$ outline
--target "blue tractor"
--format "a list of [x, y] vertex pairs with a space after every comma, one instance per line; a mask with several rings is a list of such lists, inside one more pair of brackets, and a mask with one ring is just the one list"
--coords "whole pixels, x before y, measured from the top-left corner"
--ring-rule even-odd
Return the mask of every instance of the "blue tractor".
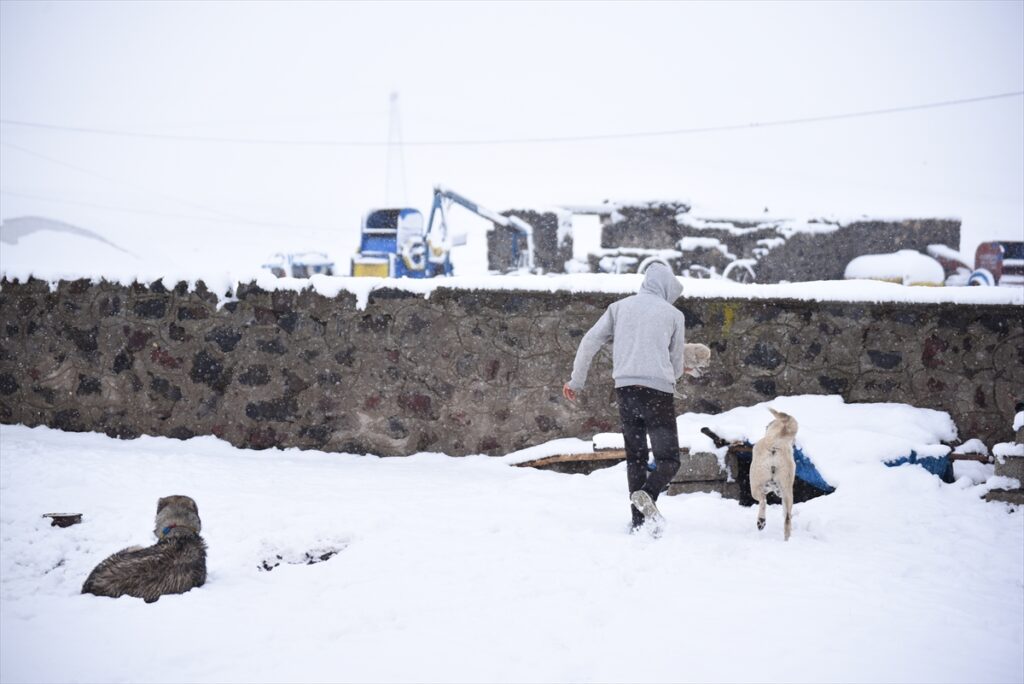
[[446, 213], [452, 203], [456, 203], [499, 226], [512, 230], [517, 237], [512, 245], [512, 263], [508, 264], [508, 271], [524, 269], [533, 272], [533, 231], [531, 225], [515, 216], [504, 216], [479, 205], [443, 186], [434, 186], [433, 202], [429, 219], [425, 226], [422, 212], [412, 208], [388, 208], [371, 210], [365, 216], [362, 223], [359, 253], [353, 257], [351, 275], [356, 276], [399, 277], [425, 278], [452, 275], [450, 252], [453, 245], [448, 233]]

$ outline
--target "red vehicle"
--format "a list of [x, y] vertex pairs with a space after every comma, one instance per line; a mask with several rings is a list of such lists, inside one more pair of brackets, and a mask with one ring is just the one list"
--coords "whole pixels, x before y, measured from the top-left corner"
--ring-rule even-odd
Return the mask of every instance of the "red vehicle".
[[971, 274], [968, 281], [968, 285], [1003, 286], [1024, 286], [1024, 241], [994, 241], [982, 243], [978, 246], [975, 256], [975, 269]]

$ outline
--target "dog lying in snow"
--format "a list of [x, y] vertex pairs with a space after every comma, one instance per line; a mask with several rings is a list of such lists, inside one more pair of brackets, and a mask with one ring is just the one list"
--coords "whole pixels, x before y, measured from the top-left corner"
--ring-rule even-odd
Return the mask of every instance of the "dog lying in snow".
[[83, 585], [81, 592], [116, 598], [125, 595], [144, 599], [147, 603], [156, 602], [163, 594], [179, 594], [203, 585], [206, 579], [206, 544], [200, 535], [201, 523], [195, 501], [188, 496], [174, 495], [158, 499], [154, 533], [158, 540], [154, 545], [145, 548], [137, 547], [126, 548], [112, 555], [96, 566]]
[[766, 522], [766, 501], [769, 493], [774, 493], [782, 499], [784, 510], [784, 539], [788, 540], [791, 533], [791, 515], [793, 503], [793, 488], [795, 477], [794, 443], [799, 424], [792, 416], [769, 408], [774, 418], [767, 427], [765, 436], [754, 444], [750, 472], [750, 485], [752, 497], [759, 503], [757, 522], [757, 529], [764, 529]]
[[710, 348], [703, 344], [695, 343], [686, 343], [684, 346], [684, 366], [686, 374], [695, 377], [699, 377], [703, 374], [703, 370], [708, 366], [710, 362], [711, 352]]

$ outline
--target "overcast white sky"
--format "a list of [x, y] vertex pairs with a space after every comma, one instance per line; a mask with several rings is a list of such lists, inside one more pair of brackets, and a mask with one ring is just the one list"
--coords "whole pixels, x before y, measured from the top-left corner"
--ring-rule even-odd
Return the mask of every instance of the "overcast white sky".
[[[494, 209], [636, 199], [689, 198], [708, 215], [749, 214], [769, 208], [774, 216], [855, 215], [961, 216], [966, 223], [962, 248], [972, 253], [980, 239], [1024, 239], [1024, 96], [856, 119], [720, 132], [579, 142], [417, 146], [412, 143], [572, 136], [710, 127], [854, 112], [1024, 91], [1024, 2], [823, 3], [290, 3], [4, 2], [0, 3], [0, 119], [18, 122], [200, 137], [365, 143], [359, 146], [162, 140], [34, 128], [5, 122], [0, 128], [0, 216], [46, 215], [106, 234], [130, 249], [169, 249], [170, 243], [200, 239], [216, 251], [243, 244], [261, 252], [310, 246], [342, 259], [356, 244], [360, 217], [368, 208], [385, 204], [388, 157], [387, 142], [390, 91], [399, 93], [406, 184], [391, 200], [428, 211], [433, 183], [443, 183]], [[482, 225], [463, 216], [465, 226], [477, 231]]]

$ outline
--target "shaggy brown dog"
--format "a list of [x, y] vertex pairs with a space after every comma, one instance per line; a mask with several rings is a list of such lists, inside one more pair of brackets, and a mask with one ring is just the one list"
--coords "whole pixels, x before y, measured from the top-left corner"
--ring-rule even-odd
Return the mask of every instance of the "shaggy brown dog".
[[704, 344], [696, 343], [686, 343], [684, 346], [684, 368], [688, 369], [687, 374], [693, 377], [700, 377], [703, 373], [705, 368], [709, 365], [711, 356], [711, 349]]
[[100, 563], [92, 572], [83, 585], [82, 592], [111, 597], [127, 595], [143, 599], [149, 604], [165, 594], [178, 594], [203, 585], [206, 579], [206, 544], [200, 535], [201, 523], [195, 501], [188, 496], [174, 495], [158, 499], [155, 532], [158, 542], [147, 548], [131, 547], [117, 552]]

